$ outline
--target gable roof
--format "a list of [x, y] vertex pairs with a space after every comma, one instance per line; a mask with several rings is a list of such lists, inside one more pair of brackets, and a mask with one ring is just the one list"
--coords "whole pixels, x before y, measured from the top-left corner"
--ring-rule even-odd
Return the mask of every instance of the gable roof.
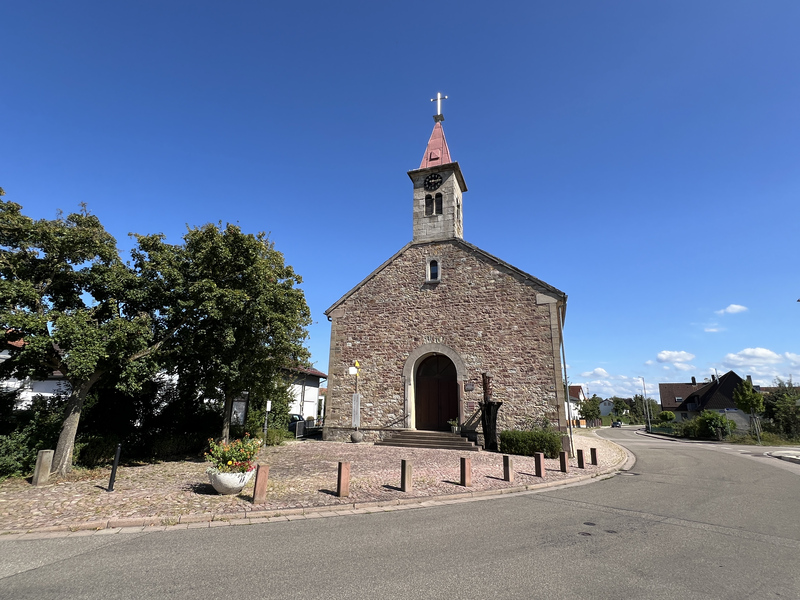
[[[722, 410], [728, 408], [737, 408], [733, 398], [733, 391], [744, 381], [733, 371], [729, 371], [715, 380], [709, 382], [687, 396], [684, 400], [675, 410], [682, 411]], [[689, 405], [693, 405], [690, 409]]]
[[[421, 246], [435, 244], [452, 243], [475, 255], [486, 262], [502, 268], [519, 278], [523, 283], [540, 288], [556, 296], [566, 302], [567, 297], [565, 293], [537, 278], [482, 250], [476, 246], [458, 238], [452, 238], [445, 240], [441, 240], [418, 242], [410, 242], [393, 255], [323, 312], [327, 316], [363, 286], [388, 266], [398, 257], [413, 246]], [[564, 306], [562, 317], [563, 321], [566, 309]]]
[[579, 401], [582, 396], [585, 398], [585, 394], [583, 394], [583, 389], [581, 385], [569, 385], [568, 388], [570, 398], [578, 399]]
[[[659, 391], [662, 410], [672, 410], [678, 407], [685, 398], [705, 385], [704, 383], [697, 384], [687, 383], [659, 383]], [[677, 401], [677, 397], [682, 400]]]

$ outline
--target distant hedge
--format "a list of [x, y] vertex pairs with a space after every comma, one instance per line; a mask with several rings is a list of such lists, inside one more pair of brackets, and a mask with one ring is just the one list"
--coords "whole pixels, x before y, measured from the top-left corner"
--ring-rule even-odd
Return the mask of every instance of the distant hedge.
[[557, 431], [550, 429], [543, 429], [531, 431], [521, 431], [511, 430], [500, 432], [500, 448], [502, 453], [528, 456], [532, 456], [537, 452], [543, 452], [546, 458], [557, 458], [562, 449], [561, 434]]

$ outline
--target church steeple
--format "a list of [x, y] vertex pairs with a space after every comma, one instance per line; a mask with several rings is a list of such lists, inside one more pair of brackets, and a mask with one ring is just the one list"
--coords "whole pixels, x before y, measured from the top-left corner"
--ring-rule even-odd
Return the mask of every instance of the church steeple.
[[463, 239], [463, 220], [462, 197], [467, 188], [458, 163], [452, 160], [442, 126], [441, 99], [446, 98], [439, 94], [436, 100], [439, 114], [434, 116], [435, 124], [419, 169], [407, 172], [414, 185], [413, 200], [413, 242], [444, 240], [455, 238]]
[[426, 150], [419, 168], [421, 169], [444, 164], [452, 162], [449, 150], [441, 122], [436, 122], [428, 143]]

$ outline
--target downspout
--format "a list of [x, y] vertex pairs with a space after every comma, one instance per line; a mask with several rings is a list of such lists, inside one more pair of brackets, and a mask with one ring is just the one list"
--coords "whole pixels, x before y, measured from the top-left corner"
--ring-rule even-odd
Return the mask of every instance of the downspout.
[[574, 456], [575, 452], [574, 451], [573, 430], [571, 409], [571, 405], [568, 387], [568, 382], [566, 368], [565, 349], [563, 329], [563, 322], [561, 318], [559, 318], [559, 324], [561, 348], [563, 377], [565, 394], [567, 405], [569, 426], [570, 448], [570, 455]]

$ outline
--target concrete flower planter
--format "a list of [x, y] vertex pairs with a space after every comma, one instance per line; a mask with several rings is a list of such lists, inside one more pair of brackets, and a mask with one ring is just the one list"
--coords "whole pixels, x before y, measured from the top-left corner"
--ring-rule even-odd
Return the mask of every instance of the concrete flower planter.
[[219, 494], [226, 495], [238, 494], [249, 481], [255, 473], [255, 469], [245, 473], [223, 473], [214, 468], [209, 468], [207, 471], [210, 483]]

